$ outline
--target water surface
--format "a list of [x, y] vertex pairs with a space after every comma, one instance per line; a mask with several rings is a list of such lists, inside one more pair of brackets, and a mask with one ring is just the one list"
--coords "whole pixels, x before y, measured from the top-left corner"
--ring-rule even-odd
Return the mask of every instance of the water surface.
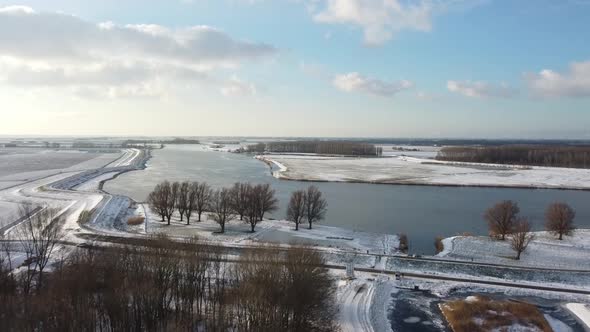
[[[486, 208], [501, 200], [508, 199], [517, 201], [521, 208], [521, 214], [528, 216], [536, 229], [543, 229], [545, 207], [555, 200], [568, 202], [577, 211], [576, 224], [581, 227], [590, 228], [590, 192], [565, 190], [418, 186], [348, 183], [315, 183], [326, 196], [328, 201], [328, 212], [324, 224], [362, 231], [393, 234], [402, 233], [409, 234], [411, 252], [422, 253], [432, 253], [434, 249], [433, 243], [436, 236], [450, 236], [465, 232], [483, 235], [487, 234], [487, 227], [482, 217]], [[126, 195], [138, 201], [144, 201], [149, 193], [157, 183], [164, 180], [175, 181], [205, 181], [215, 187], [229, 186], [236, 182], [270, 183], [275, 190], [280, 201], [280, 208], [273, 217], [284, 218], [290, 193], [295, 190], [305, 188], [313, 183], [306, 182], [279, 180], [271, 176], [268, 166], [248, 155], [206, 151], [200, 146], [169, 146], [162, 150], [155, 150], [146, 170], [124, 174], [105, 185], [105, 190], [113, 193]]]

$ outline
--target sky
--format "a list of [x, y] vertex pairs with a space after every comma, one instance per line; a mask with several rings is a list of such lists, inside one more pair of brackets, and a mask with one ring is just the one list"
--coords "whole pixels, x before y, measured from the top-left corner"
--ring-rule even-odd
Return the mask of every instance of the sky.
[[590, 139], [590, 0], [157, 0], [42, 0], [13, 2], [0, 0], [0, 135], [225, 136], [402, 137], [451, 138], [557, 138]]

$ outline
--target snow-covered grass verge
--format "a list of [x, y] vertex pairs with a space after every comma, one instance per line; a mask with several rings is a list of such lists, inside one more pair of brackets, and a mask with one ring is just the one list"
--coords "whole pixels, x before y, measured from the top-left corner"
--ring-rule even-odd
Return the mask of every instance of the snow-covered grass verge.
[[500, 241], [494, 240], [488, 237], [466, 236], [459, 236], [443, 239], [444, 251], [437, 256], [451, 259], [519, 266], [580, 270], [590, 270], [590, 230], [579, 229], [571, 236], [566, 236], [561, 241], [548, 232], [535, 232], [535, 237], [519, 260], [514, 259], [515, 254], [510, 245], [510, 240]]
[[329, 157], [322, 156], [303, 155], [270, 154], [257, 157], [262, 160], [284, 166], [273, 174], [279, 178], [293, 180], [345, 182], [360, 182], [394, 184], [407, 184], [457, 186], [480, 186], [503, 187], [544, 188], [581, 189], [590, 190], [590, 170], [586, 169], [555, 168], [549, 167], [525, 167], [505, 165], [489, 164], [447, 162], [403, 156], [396, 156], [377, 158]]

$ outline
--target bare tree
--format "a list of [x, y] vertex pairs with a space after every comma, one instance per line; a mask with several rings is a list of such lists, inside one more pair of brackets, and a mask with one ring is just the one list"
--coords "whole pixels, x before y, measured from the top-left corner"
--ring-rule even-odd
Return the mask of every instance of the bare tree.
[[190, 183], [186, 181], [185, 181], [180, 184], [180, 185], [178, 189], [178, 193], [176, 202], [176, 206], [180, 215], [180, 221], [183, 221], [189, 204], [189, 200]]
[[247, 223], [249, 223], [251, 228], [251, 232], [255, 232], [255, 228], [260, 220], [260, 213], [261, 207], [260, 209], [261, 199], [261, 186], [254, 186], [249, 189], [248, 194], [248, 202], [244, 217], [245, 217]]
[[149, 206], [152, 211], [158, 214], [161, 218], [161, 222], [164, 222], [166, 217], [166, 207], [165, 202], [162, 198], [161, 193], [162, 191], [161, 184], [157, 184], [153, 191], [149, 193], [147, 200]]
[[168, 225], [170, 225], [170, 222], [173, 215], [176, 207], [176, 203], [178, 186], [171, 185], [167, 180], [162, 185], [162, 193], [161, 193], [164, 204], [165, 215]]
[[484, 217], [487, 222], [489, 227], [490, 235], [498, 238], [504, 241], [506, 235], [511, 233], [514, 227], [514, 224], [520, 211], [517, 203], [509, 200], [505, 200], [496, 204], [485, 212]]
[[305, 216], [309, 225], [309, 229], [312, 229], [312, 224], [320, 221], [324, 219], [327, 211], [327, 201], [323, 197], [321, 191], [317, 187], [312, 185], [307, 190], [305, 197], [305, 201], [306, 211]]
[[[161, 216], [163, 223], [166, 219], [170, 226], [170, 221], [176, 207], [176, 195], [173, 191], [173, 186], [168, 181], [164, 181], [156, 186], [152, 192], [148, 196], [148, 203], [150, 206], [150, 208]], [[178, 187], [175, 189], [178, 190]]]
[[278, 208], [277, 203], [278, 205], [278, 200], [275, 196], [275, 190], [271, 188], [269, 184], [260, 184], [256, 186], [258, 189], [258, 193], [257, 197], [259, 200], [259, 220], [262, 221], [266, 213], [270, 213], [276, 211]]
[[12, 271], [13, 268], [12, 263], [12, 253], [11, 242], [12, 238], [11, 238], [10, 234], [7, 234], [0, 232], [0, 239], [1, 243], [0, 245], [2, 253], [3, 256], [2, 261], [6, 264], [9, 271]]
[[235, 183], [232, 189], [231, 196], [232, 194], [232, 202], [235, 213], [239, 216], [240, 220], [243, 220], [243, 218], [246, 213], [247, 207], [248, 209], [249, 198], [248, 196], [252, 188], [251, 183]]
[[559, 241], [563, 239], [563, 235], [571, 235], [575, 228], [573, 223], [576, 213], [568, 204], [560, 202], [555, 202], [548, 206], [545, 214], [546, 220], [546, 229], [550, 232], [559, 237]]
[[221, 233], [224, 233], [226, 223], [232, 220], [235, 216], [232, 201], [232, 190], [227, 188], [223, 188], [216, 191], [212, 197], [210, 205], [212, 211], [212, 216], [215, 222], [219, 224], [221, 228]]
[[514, 230], [512, 234], [511, 241], [511, 247], [516, 253], [515, 259], [518, 260], [520, 259], [521, 253], [525, 251], [529, 244], [534, 238], [534, 234], [531, 233], [531, 226], [526, 218], [519, 218], [514, 225]]
[[184, 213], [186, 218], [186, 221], [187, 225], [190, 225], [190, 221], [193, 214], [197, 209], [197, 198], [199, 187], [199, 183], [197, 182], [193, 182], [188, 184], [188, 191], [186, 199], [186, 204]]
[[299, 230], [299, 225], [304, 219], [306, 214], [305, 195], [305, 191], [301, 190], [296, 190], [298, 191], [293, 192], [291, 196], [287, 210], [287, 220], [291, 221], [295, 223], [295, 230]]
[[211, 188], [208, 184], [203, 182], [204, 183], [198, 183], [194, 189], [196, 190], [195, 197], [196, 198], [195, 203], [196, 210], [198, 217], [198, 222], [201, 222], [201, 217], [208, 207], [211, 200], [213, 194], [213, 190]]
[[171, 192], [174, 208], [172, 215], [174, 214], [174, 209], [175, 211], [178, 207], [179, 196], [180, 192], [180, 188], [181, 184], [178, 182], [176, 181], [171, 184]]
[[32, 259], [35, 265], [34, 270], [38, 273], [37, 284], [37, 289], [40, 290], [43, 284], [43, 273], [52, 256], [54, 250], [57, 244], [63, 237], [62, 225], [63, 221], [60, 215], [58, 209], [50, 208], [46, 208], [33, 212], [30, 205], [24, 205], [19, 209], [24, 222], [18, 226], [19, 236], [21, 242], [32, 254]]

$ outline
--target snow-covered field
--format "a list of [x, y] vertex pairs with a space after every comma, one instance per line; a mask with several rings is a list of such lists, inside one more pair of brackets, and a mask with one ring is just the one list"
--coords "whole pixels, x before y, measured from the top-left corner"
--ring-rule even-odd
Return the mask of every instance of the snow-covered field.
[[[95, 153], [71, 150], [59, 151], [40, 149], [6, 148], [0, 150], [0, 190], [16, 187], [31, 181], [38, 180], [62, 173], [72, 173], [102, 167], [127, 155], [127, 153]], [[0, 215], [2, 215], [2, 209], [0, 209]]]
[[454, 186], [482, 186], [581, 189], [590, 189], [590, 170], [586, 169], [555, 168], [547, 167], [524, 167], [504, 165], [447, 162], [404, 156], [396, 156], [377, 158], [331, 157], [310, 155], [269, 154], [256, 157], [264, 161], [273, 163], [281, 169], [274, 172], [275, 177], [283, 179], [297, 180], [346, 182], [361, 182], [395, 184], [443, 185]]
[[29, 172], [51, 170], [61, 170], [65, 169], [76, 170], [101, 167], [117, 157], [120, 154], [110, 153], [93, 153], [84, 151], [68, 150], [54, 150], [14, 148], [3, 148], [0, 152], [0, 176], [4, 178], [8, 175], [12, 175]]
[[496, 241], [488, 237], [462, 236], [451, 237], [443, 240], [444, 251], [437, 256], [453, 259], [518, 266], [537, 267], [579, 270], [590, 270], [590, 230], [581, 229], [574, 232], [573, 236], [566, 236], [560, 241], [554, 236], [546, 232], [535, 232], [535, 238], [529, 245], [527, 249], [521, 256], [520, 260], [513, 260], [514, 252], [510, 247], [510, 241]]

